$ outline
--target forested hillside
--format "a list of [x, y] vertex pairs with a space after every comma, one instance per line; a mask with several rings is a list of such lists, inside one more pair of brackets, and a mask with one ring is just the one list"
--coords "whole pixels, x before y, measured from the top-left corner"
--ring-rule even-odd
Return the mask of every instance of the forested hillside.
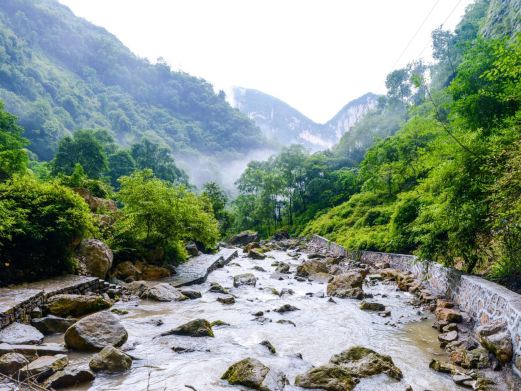
[[66, 7], [53, 0], [4, 0], [0, 8], [0, 100], [4, 101], [6, 109], [20, 118], [20, 124], [25, 130], [24, 134], [31, 142], [29, 147], [40, 159], [51, 160], [61, 138], [79, 129], [107, 129], [121, 145], [130, 145], [146, 137], [172, 149], [176, 156], [191, 155], [217, 157], [222, 160], [243, 157], [246, 152], [267, 146], [258, 128], [242, 114], [228, 105], [223, 92], [216, 94], [209, 83], [182, 72], [172, 71], [162, 59], [154, 64], [135, 55], [116, 38], [105, 30], [77, 17]]
[[[267, 234], [283, 229], [305, 234], [317, 233], [334, 240], [353, 250], [362, 249], [418, 254], [421, 258], [435, 260], [470, 271], [477, 271], [503, 278], [521, 273], [521, 233], [518, 222], [521, 218], [520, 158], [521, 146], [521, 42], [516, 1], [503, 1], [498, 13], [498, 1], [478, 0], [468, 8], [464, 17], [453, 33], [439, 28], [432, 33], [434, 65], [428, 66], [416, 62], [390, 73], [386, 80], [387, 96], [381, 99], [376, 109], [362, 119], [332, 150], [310, 155], [296, 148], [289, 149], [266, 163], [251, 163], [238, 182], [241, 193], [236, 203], [241, 228], [251, 227]], [[366, 152], [375, 134], [383, 138]]]

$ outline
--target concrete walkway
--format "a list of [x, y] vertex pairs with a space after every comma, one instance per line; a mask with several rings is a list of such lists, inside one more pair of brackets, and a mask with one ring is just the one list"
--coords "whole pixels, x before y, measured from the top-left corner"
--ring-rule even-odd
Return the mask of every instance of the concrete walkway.
[[170, 283], [176, 287], [198, 284], [204, 282], [210, 273], [216, 269], [225, 265], [238, 255], [238, 250], [234, 248], [223, 248], [218, 253], [209, 255], [205, 254], [194, 257], [185, 263], [179, 265], [176, 269], [176, 275], [171, 278]]
[[29, 320], [30, 314], [35, 308], [40, 306], [50, 297], [62, 293], [75, 293], [82, 294], [91, 291], [95, 292], [103, 289], [105, 282], [95, 277], [91, 277], [72, 275], [66, 275], [31, 283], [27, 283], [7, 288], [0, 288], [0, 329], [15, 321], [20, 321], [24, 322]]

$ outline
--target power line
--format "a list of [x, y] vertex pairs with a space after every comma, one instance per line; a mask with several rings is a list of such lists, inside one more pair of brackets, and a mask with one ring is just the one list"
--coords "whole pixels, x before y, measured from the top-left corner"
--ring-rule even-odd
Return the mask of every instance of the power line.
[[[459, 6], [462, 2], [464, 0], [459, 0], [442, 23], [440, 27], [444, 27], [443, 26], [448, 20]], [[420, 53], [417, 57], [420, 59], [424, 52], [431, 43], [431, 40], [429, 40]]]
[[420, 25], [403, 50], [398, 58], [395, 62], [392, 68], [394, 70], [401, 59], [409, 47], [420, 31], [423, 27], [425, 23], [430, 16], [441, 0], [437, 0], [436, 2], [425, 17]]

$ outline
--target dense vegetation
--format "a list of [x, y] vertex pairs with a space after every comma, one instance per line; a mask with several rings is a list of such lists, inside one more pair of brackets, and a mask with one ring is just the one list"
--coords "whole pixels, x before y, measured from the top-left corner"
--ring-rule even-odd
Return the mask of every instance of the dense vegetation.
[[[183, 261], [187, 256], [184, 244], [193, 241], [202, 249], [212, 250], [220, 236], [217, 219], [223, 219], [225, 198], [218, 204], [219, 189], [198, 196], [188, 187], [186, 175], [177, 168], [168, 151], [146, 139], [126, 150], [118, 147], [108, 132], [83, 130], [61, 140], [56, 156], [50, 163], [40, 163], [29, 159], [25, 147], [29, 142], [21, 136], [22, 130], [17, 124], [14, 116], [4, 111], [0, 104], [0, 283], [28, 280], [74, 271], [76, 264], [74, 258], [75, 250], [83, 239], [93, 237], [105, 240], [116, 253], [123, 253], [129, 259], [143, 259], [160, 264]], [[103, 207], [104, 203], [94, 209], [87, 200], [92, 197], [115, 198], [121, 205], [119, 210]]]
[[[497, 277], [521, 274], [520, 183], [521, 111], [521, 39], [519, 32], [508, 30], [501, 37], [484, 37], [481, 33], [487, 22], [488, 1], [478, 1], [467, 9], [467, 13], [454, 33], [438, 29], [433, 34], [435, 64], [429, 68], [417, 63], [391, 73], [385, 82], [389, 92], [376, 109], [356, 126], [367, 131], [366, 146], [353, 146], [346, 138], [330, 151], [309, 156], [293, 147], [266, 162], [252, 162], [238, 182], [241, 193], [235, 204], [240, 228], [255, 228], [267, 235], [278, 229], [287, 229], [297, 233], [324, 235], [354, 250], [365, 249], [411, 253], [470, 271], [481, 271]], [[380, 127], [387, 129], [389, 137], [380, 140], [365, 153], [364, 148], [372, 143], [371, 131], [381, 133]], [[290, 157], [290, 166], [283, 164]]]
[[60, 139], [79, 129], [107, 129], [122, 146], [138, 142], [145, 136], [170, 149], [179, 156], [186, 154], [202, 154], [225, 159], [244, 155], [247, 151], [266, 145], [259, 131], [247, 117], [228, 105], [223, 92], [216, 94], [209, 83], [182, 72], [175, 72], [161, 59], [155, 64], [135, 56], [112, 34], [73, 15], [71, 11], [56, 0], [4, 0], [0, 9], [0, 99], [4, 101], [7, 110], [20, 118], [20, 124], [25, 130], [25, 137], [31, 141], [29, 148], [42, 160], [52, 160]]

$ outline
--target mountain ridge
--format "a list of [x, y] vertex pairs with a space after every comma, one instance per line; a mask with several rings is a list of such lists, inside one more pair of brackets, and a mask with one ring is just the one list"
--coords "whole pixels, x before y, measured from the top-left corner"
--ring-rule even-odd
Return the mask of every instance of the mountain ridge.
[[369, 92], [347, 103], [331, 119], [324, 123], [317, 123], [289, 104], [278, 98], [258, 90], [235, 86], [232, 90], [232, 103], [258, 125], [266, 137], [283, 145], [294, 144], [302, 144], [312, 152], [330, 148], [338, 142], [344, 133], [348, 132], [366, 113], [376, 107], [378, 95]]

